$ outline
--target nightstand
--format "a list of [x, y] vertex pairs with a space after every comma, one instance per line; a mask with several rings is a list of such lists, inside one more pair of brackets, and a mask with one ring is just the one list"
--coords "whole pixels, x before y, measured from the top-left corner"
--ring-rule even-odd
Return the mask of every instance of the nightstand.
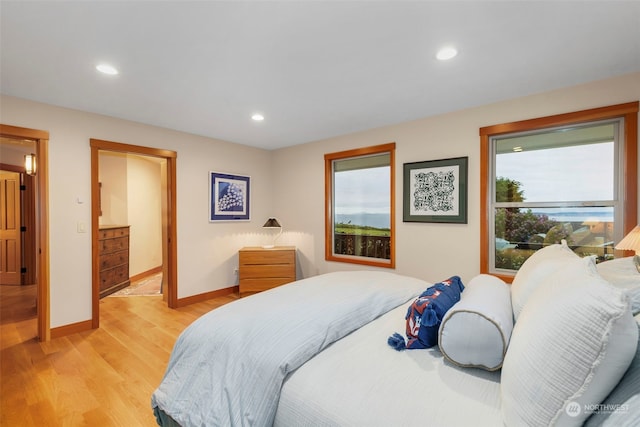
[[272, 248], [252, 247], [244, 247], [239, 252], [239, 293], [245, 293], [258, 292], [273, 288], [296, 280], [296, 267], [295, 263], [296, 253], [296, 248], [292, 246], [277, 246]]

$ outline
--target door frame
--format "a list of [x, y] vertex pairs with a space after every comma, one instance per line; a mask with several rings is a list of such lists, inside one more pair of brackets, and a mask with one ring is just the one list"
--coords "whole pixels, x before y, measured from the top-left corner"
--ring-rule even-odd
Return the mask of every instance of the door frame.
[[162, 281], [167, 285], [164, 289], [168, 308], [177, 308], [177, 197], [176, 174], [177, 153], [173, 151], [95, 139], [90, 139], [91, 155], [91, 197], [92, 267], [92, 328], [97, 329], [99, 325], [99, 247], [98, 243], [99, 229], [100, 202], [99, 161], [99, 152], [103, 151], [142, 155], [156, 157], [165, 159], [167, 164], [166, 185], [162, 190], [166, 192], [167, 212], [163, 212], [163, 270], [166, 274]]
[[29, 139], [35, 143], [35, 151], [38, 167], [34, 182], [35, 183], [36, 245], [37, 291], [37, 336], [39, 341], [50, 341], [50, 274], [49, 253], [48, 178], [48, 154], [49, 132], [45, 131], [8, 125], [0, 124], [0, 135], [8, 137]]

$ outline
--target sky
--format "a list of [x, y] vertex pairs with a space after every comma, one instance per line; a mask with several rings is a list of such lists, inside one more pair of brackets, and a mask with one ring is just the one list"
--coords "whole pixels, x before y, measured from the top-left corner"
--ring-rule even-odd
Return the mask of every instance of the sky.
[[496, 176], [508, 178], [520, 182], [526, 202], [554, 201], [563, 200], [571, 201], [578, 200], [592, 201], [601, 200], [610, 200], [614, 197], [613, 178], [614, 164], [613, 143], [601, 143], [560, 148], [514, 153], [501, 154], [497, 156]]
[[336, 214], [375, 213], [383, 213], [388, 214], [390, 210], [389, 175], [390, 167], [383, 167], [353, 170], [340, 172], [335, 174], [334, 180], [335, 196], [335, 206]]
[[[527, 202], [567, 200], [583, 200], [587, 201], [608, 200], [613, 198], [613, 182], [614, 164], [613, 143], [604, 143], [569, 147], [501, 154], [498, 157], [496, 172], [497, 177], [504, 177], [520, 182]], [[335, 175], [335, 198], [336, 214], [373, 213], [389, 213], [389, 167], [382, 167], [340, 172]]]

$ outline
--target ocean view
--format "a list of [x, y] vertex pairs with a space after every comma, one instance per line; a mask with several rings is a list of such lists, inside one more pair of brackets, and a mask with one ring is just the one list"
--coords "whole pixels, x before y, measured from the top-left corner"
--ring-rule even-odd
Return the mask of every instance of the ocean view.
[[387, 214], [365, 213], [358, 213], [354, 214], [336, 214], [335, 221], [337, 223], [351, 224], [355, 225], [368, 226], [376, 228], [390, 228], [390, 216]]
[[[587, 221], [602, 222], [613, 222], [613, 208], [567, 208], [560, 210], [553, 208], [548, 209], [536, 209], [532, 212], [539, 215], [543, 214], [547, 215], [550, 219], [561, 222], [583, 222]], [[358, 213], [354, 214], [336, 214], [335, 223], [341, 223], [366, 226], [378, 228], [390, 228], [390, 216], [387, 214], [365, 213]]]
[[532, 210], [533, 213], [538, 215], [543, 214], [547, 215], [550, 219], [561, 222], [583, 222], [587, 221], [600, 222], [613, 222], [613, 208], [568, 208], [561, 210], [551, 208], [547, 209], [538, 209]]

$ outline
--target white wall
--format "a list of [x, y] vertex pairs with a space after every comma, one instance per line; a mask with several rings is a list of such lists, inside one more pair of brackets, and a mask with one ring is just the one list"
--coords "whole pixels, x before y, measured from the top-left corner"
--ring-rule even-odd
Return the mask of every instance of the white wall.
[[[298, 247], [299, 272], [303, 277], [331, 271], [362, 268], [358, 266], [324, 261], [324, 153], [396, 141], [397, 272], [436, 281], [457, 273], [466, 281], [479, 272], [479, 127], [640, 100], [640, 73], [480, 107], [270, 152], [240, 145], [5, 96], [0, 97], [1, 121], [6, 124], [50, 131], [49, 188], [51, 269], [51, 326], [55, 327], [91, 319], [91, 233], [76, 233], [76, 221], [90, 222], [90, 138], [173, 150], [178, 153], [177, 173], [178, 297], [182, 298], [230, 286], [237, 282], [232, 270], [237, 266], [237, 251], [241, 246], [267, 244], [271, 239], [260, 229], [267, 217], [276, 216], [283, 224], [284, 232], [278, 241], [279, 245], [292, 244]], [[402, 163], [454, 157], [469, 156], [469, 175], [468, 224], [427, 224], [402, 222]], [[213, 170], [251, 176], [251, 222], [208, 223], [208, 172]]]
[[[49, 154], [50, 265], [51, 328], [91, 319], [91, 233], [77, 233], [77, 221], [91, 224], [90, 153], [89, 142], [91, 138], [177, 151], [177, 179], [178, 297], [181, 298], [231, 286], [236, 282], [233, 270], [237, 263], [237, 250], [246, 244], [259, 245], [266, 239], [260, 228], [267, 217], [272, 214], [272, 183], [271, 152], [231, 143], [112, 118], [38, 103], [2, 95], [0, 99], [1, 122], [5, 124], [49, 131], [50, 135]], [[208, 223], [208, 172], [213, 170], [251, 176], [251, 220], [243, 222]]]
[[130, 225], [129, 273], [131, 277], [162, 265], [162, 185], [161, 164], [167, 160], [145, 156], [105, 151], [100, 151], [99, 156], [99, 180], [101, 184], [101, 206], [102, 214], [99, 218], [99, 225]]
[[[396, 141], [396, 272], [437, 282], [457, 273], [466, 281], [479, 273], [480, 223], [480, 153], [479, 128], [504, 123], [640, 100], [640, 73], [625, 76], [456, 112], [283, 149], [274, 152], [274, 208], [286, 232], [279, 242], [297, 245], [300, 249], [301, 270], [307, 275], [362, 267], [324, 260], [324, 154], [354, 148]], [[468, 224], [402, 223], [402, 163], [457, 157], [469, 156]]]
[[99, 154], [99, 181], [101, 184], [101, 208], [102, 214], [99, 218], [99, 225], [129, 225], [128, 212], [128, 207], [127, 168], [127, 158], [125, 154], [121, 153], [112, 153], [107, 152]]
[[129, 197], [127, 205], [130, 230], [130, 277], [140, 274], [162, 265], [162, 244], [161, 163], [148, 157], [133, 155], [127, 155], [127, 184]]

